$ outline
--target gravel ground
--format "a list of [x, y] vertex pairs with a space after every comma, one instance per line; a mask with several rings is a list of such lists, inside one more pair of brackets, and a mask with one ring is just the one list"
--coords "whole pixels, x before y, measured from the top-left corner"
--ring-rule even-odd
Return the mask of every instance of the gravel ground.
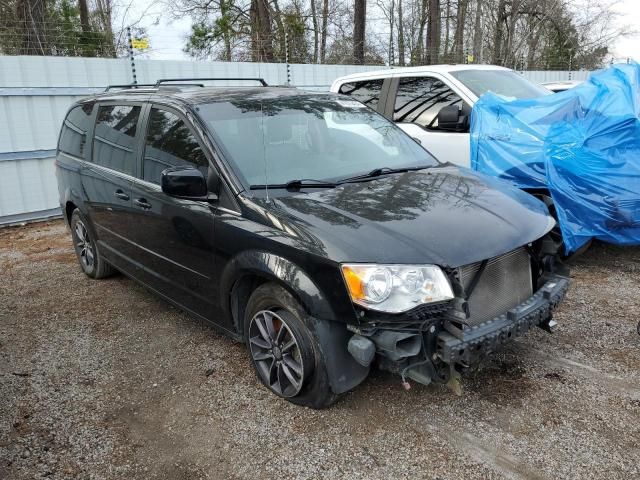
[[271, 395], [256, 379], [243, 346], [188, 317], [122, 276], [94, 282], [80, 273], [62, 220], [0, 230], [0, 479], [68, 478], [117, 479], [419, 478], [440, 479], [481, 478], [549, 479], [564, 478], [636, 479], [640, 474], [640, 339], [636, 331], [640, 301], [640, 248], [620, 248], [596, 244], [572, 265], [573, 284], [567, 299], [556, 316], [560, 328], [552, 336], [538, 330], [512, 344], [463, 379], [464, 394], [458, 398], [445, 387], [417, 385], [405, 392], [395, 376], [378, 371], [333, 407], [322, 412], [296, 407]]

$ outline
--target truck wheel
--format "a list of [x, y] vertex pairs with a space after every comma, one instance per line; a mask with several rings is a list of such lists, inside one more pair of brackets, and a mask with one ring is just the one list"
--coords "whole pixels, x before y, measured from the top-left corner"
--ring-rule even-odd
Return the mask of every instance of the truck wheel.
[[330, 388], [324, 358], [309, 326], [311, 320], [304, 310], [288, 291], [275, 283], [266, 283], [257, 288], [250, 297], [247, 305], [244, 322], [246, 341], [252, 363], [261, 382], [275, 394], [293, 403], [317, 409], [324, 408], [334, 403], [337, 397]]
[[97, 279], [108, 277], [114, 273], [113, 267], [106, 263], [100, 254], [92, 234], [87, 225], [86, 221], [78, 209], [75, 209], [72, 214], [70, 225], [75, 252], [82, 270], [86, 275], [92, 278]]

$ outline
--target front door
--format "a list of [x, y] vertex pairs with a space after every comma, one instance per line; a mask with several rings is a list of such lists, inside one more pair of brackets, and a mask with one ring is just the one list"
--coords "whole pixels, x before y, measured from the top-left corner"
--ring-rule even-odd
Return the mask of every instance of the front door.
[[155, 106], [150, 109], [147, 122], [141, 171], [132, 185], [132, 203], [134, 215], [131, 237], [137, 249], [136, 255], [143, 267], [140, 275], [143, 282], [188, 310], [210, 319], [216, 318], [218, 285], [214, 274], [214, 208], [206, 201], [193, 201], [171, 197], [163, 193], [160, 186], [162, 170], [177, 166], [192, 166], [201, 170], [206, 175], [210, 166], [204, 151], [196, 136], [179, 112]]

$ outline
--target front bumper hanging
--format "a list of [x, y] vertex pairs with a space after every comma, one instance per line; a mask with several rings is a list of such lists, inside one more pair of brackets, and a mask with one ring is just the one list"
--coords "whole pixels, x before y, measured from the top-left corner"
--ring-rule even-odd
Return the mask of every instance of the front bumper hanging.
[[524, 334], [534, 326], [549, 327], [553, 309], [562, 301], [569, 287], [569, 278], [557, 275], [550, 275], [544, 285], [526, 301], [499, 316], [475, 326], [464, 328], [460, 337], [454, 335], [445, 330], [438, 333], [437, 350], [438, 357], [443, 361], [450, 364], [459, 363], [470, 365], [476, 362], [480, 358], [494, 351], [500, 346]]

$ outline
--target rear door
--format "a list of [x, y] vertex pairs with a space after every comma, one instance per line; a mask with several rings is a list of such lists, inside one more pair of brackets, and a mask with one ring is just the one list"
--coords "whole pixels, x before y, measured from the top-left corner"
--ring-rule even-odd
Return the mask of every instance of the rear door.
[[137, 142], [140, 133], [141, 111], [142, 105], [138, 103], [99, 103], [93, 133], [91, 160], [83, 171], [82, 180], [83, 189], [86, 195], [90, 219], [96, 230], [98, 245], [106, 259], [116, 267], [129, 273], [133, 272], [131, 256], [133, 252], [128, 237], [128, 226], [132, 214], [131, 187], [136, 170]]
[[441, 78], [435, 76], [402, 77], [395, 79], [390, 91], [385, 114], [410, 135], [420, 141], [422, 145], [440, 161], [449, 162], [466, 167], [470, 167], [470, 155], [469, 132], [453, 132], [441, 130], [438, 126], [437, 115], [441, 108], [451, 105], [456, 105], [466, 113], [470, 115], [471, 109], [458, 93]]
[[215, 317], [218, 290], [214, 267], [214, 207], [205, 201], [196, 201], [174, 198], [163, 193], [161, 189], [161, 172], [168, 168], [178, 166], [190, 166], [200, 169], [206, 176], [210, 165], [200, 139], [185, 116], [181, 112], [165, 106], [150, 105], [144, 135], [142, 159], [137, 177], [132, 184], [132, 207], [134, 212], [131, 237], [136, 249], [136, 255], [143, 267], [140, 275], [143, 282], [188, 310], [210, 319]]

